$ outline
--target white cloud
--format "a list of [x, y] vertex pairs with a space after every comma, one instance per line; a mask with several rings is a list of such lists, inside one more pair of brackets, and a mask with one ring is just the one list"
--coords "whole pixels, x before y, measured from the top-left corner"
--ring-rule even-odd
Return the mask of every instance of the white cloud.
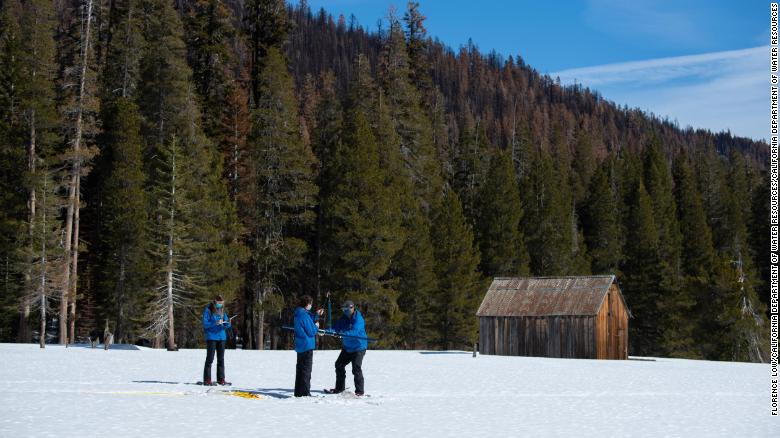
[[769, 46], [746, 49], [603, 65], [565, 70], [550, 74], [553, 78], [558, 76], [564, 84], [578, 83], [600, 92], [605, 98], [630, 107], [638, 107], [662, 117], [674, 118], [684, 127], [688, 125], [718, 131], [730, 130], [733, 134], [759, 139], [768, 137], [769, 71]]

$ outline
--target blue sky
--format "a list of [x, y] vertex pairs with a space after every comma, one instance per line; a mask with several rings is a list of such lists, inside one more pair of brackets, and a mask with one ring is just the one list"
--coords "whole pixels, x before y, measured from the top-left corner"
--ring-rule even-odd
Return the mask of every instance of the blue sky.
[[[421, 11], [427, 16], [426, 25], [429, 34], [456, 49], [470, 38], [484, 53], [493, 49], [505, 56], [519, 54], [527, 63], [541, 72], [560, 77], [564, 83], [577, 82], [597, 90], [607, 99], [651, 112], [678, 122], [683, 127], [688, 125], [719, 131], [728, 129], [735, 134], [759, 139], [769, 137], [767, 124], [769, 77], [769, 2], [758, 0], [739, 1], [647, 0], [643, 1], [595, 0], [576, 0], [551, 2], [523, 0], [421, 0]], [[353, 14], [364, 27], [376, 31], [378, 18], [386, 17], [389, 6], [394, 5], [402, 17], [406, 0], [308, 0], [313, 11], [323, 7], [335, 16]]]

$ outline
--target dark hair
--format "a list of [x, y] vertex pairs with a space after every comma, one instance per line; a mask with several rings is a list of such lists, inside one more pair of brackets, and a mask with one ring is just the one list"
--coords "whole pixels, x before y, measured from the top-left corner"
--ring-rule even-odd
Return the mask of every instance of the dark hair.
[[304, 296], [300, 297], [299, 303], [300, 307], [304, 308], [308, 305], [313, 303], [313, 298], [309, 295], [302, 295]]
[[223, 297], [220, 295], [216, 295], [213, 301], [209, 304], [209, 308], [211, 313], [215, 313], [216, 312], [216, 308], [215, 303], [219, 301], [224, 301]]

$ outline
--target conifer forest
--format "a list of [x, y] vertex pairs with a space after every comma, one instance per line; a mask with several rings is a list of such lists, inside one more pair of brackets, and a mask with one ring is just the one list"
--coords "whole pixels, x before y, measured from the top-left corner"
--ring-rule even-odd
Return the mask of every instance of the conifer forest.
[[763, 362], [768, 361], [769, 223], [768, 145], [760, 141], [697, 129], [604, 99], [597, 91], [542, 75], [520, 57], [481, 52], [474, 42], [450, 48], [426, 32], [424, 5], [411, 0], [374, 25], [279, 0], [0, 0], [0, 342], [74, 343], [108, 326], [116, 341], [172, 349], [203, 345], [200, 312], [217, 295], [223, 296], [244, 349], [290, 348], [290, 336], [283, 331], [300, 296], [312, 295], [315, 308], [352, 299], [364, 315], [369, 335], [380, 339], [377, 349], [471, 349], [477, 338], [477, 309], [493, 277], [615, 274], [631, 313], [629, 355]]

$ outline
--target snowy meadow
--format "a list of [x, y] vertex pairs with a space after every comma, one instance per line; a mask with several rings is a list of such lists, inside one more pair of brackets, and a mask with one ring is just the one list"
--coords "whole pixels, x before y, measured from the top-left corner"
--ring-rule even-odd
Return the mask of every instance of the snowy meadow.
[[[724, 437], [776, 437], [780, 423], [768, 414], [768, 365], [671, 359], [610, 361], [487, 356], [472, 357], [468, 352], [368, 351], [363, 364], [368, 397], [323, 394], [321, 389], [333, 387], [336, 350], [315, 351], [311, 398], [292, 398], [296, 355], [291, 351], [226, 351], [226, 373], [232, 387], [205, 387], [194, 384], [202, 373], [205, 350], [166, 351], [142, 348], [108, 350], [51, 345], [42, 350], [35, 345], [0, 344], [4, 367], [0, 379], [0, 436], [5, 437], [230, 437], [308, 436], [423, 437], [475, 436], [496, 437], [543, 436]], [[232, 396], [227, 390], [242, 390], [251, 398]], [[347, 387], [352, 387], [348, 366]]]

